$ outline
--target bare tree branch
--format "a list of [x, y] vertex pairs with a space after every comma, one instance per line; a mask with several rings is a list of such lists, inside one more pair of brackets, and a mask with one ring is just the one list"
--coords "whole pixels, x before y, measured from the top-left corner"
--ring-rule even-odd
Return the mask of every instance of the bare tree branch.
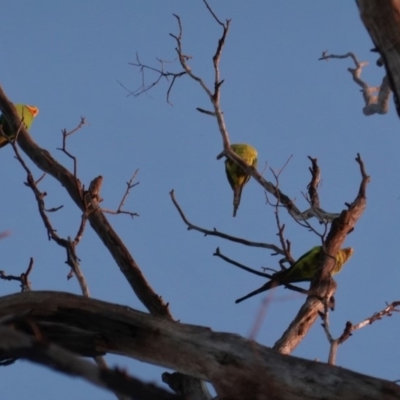
[[290, 354], [302, 340], [308, 332], [318, 316], [329, 304], [333, 309], [334, 300], [333, 296], [336, 290], [337, 283], [332, 279], [331, 274], [336, 262], [335, 257], [342, 245], [347, 235], [354, 229], [355, 225], [365, 209], [366, 205], [366, 188], [369, 181], [369, 177], [366, 173], [363, 161], [358, 153], [356, 160], [360, 167], [361, 181], [358, 194], [352, 204], [348, 204], [348, 210], [343, 210], [338, 218], [333, 221], [325, 242], [323, 247], [326, 254], [321, 259], [317, 274], [312, 281], [307, 299], [290, 325], [273, 347], [277, 351], [284, 354]]
[[400, 301], [394, 301], [388, 305], [382, 310], [373, 314], [372, 316], [365, 319], [357, 324], [353, 325], [351, 322], [347, 322], [344, 332], [339, 339], [339, 343], [341, 344], [351, 336], [351, 333], [375, 322], [382, 319], [384, 316], [391, 317], [394, 312], [400, 312]]
[[102, 208], [103, 213], [116, 214], [114, 215], [121, 214], [126, 214], [132, 217], [139, 216], [139, 214], [138, 213], [124, 210], [122, 208], [129, 194], [131, 189], [139, 184], [139, 182], [135, 183], [133, 183], [134, 179], [135, 179], [138, 172], [138, 168], [133, 174], [131, 178], [127, 183], [126, 181], [127, 187], [118, 207], [115, 211]]
[[352, 332], [365, 327], [381, 319], [385, 316], [392, 316], [392, 312], [400, 312], [400, 301], [394, 301], [382, 310], [376, 313], [357, 324], [353, 325], [350, 321], [346, 322], [345, 327], [342, 334], [336, 339], [334, 339], [330, 331], [329, 326], [329, 315], [327, 307], [320, 315], [323, 321], [322, 326], [326, 334], [330, 347], [328, 363], [335, 366], [336, 357], [339, 345], [343, 343], [352, 336]]
[[396, 0], [382, 2], [378, 0], [355, 0], [359, 9], [361, 19], [383, 61], [387, 75], [390, 87], [394, 94], [394, 101], [398, 115], [400, 116], [400, 50], [398, 44], [398, 38], [400, 34], [400, 2]]
[[[157, 315], [162, 315], [171, 318], [168, 307], [152, 289], [142, 273], [139, 267], [120, 238], [115, 232], [106, 218], [99, 208], [89, 214], [88, 219], [92, 227], [111, 254], [122, 272], [138, 297], [143, 303], [148, 310]], [[55, 160], [48, 151], [39, 147], [33, 140], [24, 127], [21, 127], [21, 131], [18, 137], [18, 143], [22, 149], [35, 164], [40, 169], [57, 179], [66, 190], [78, 207], [85, 213], [85, 207], [82, 200], [84, 196], [84, 190], [79, 180], [76, 180], [73, 174]], [[0, 109], [11, 128], [16, 131], [20, 128], [21, 122], [12, 103], [8, 99], [0, 86]]]
[[[169, 78], [172, 78], [167, 93], [166, 99], [168, 104], [172, 105], [172, 102], [170, 100], [170, 96], [173, 86], [176, 81], [176, 79], [186, 75], [185, 71], [176, 73], [167, 71], [164, 70], [164, 64], [171, 63], [167, 61], [156, 58], [160, 65], [160, 68], [154, 68], [150, 66], [144, 64], [140, 61], [138, 53], [136, 55], [136, 63], [129, 63], [129, 64], [139, 68], [142, 76], [142, 85], [138, 88], [133, 91], [131, 91], [119, 82], [120, 85], [126, 89], [130, 93], [128, 94], [136, 97], [149, 91], [160, 82], [163, 77], [169, 82]], [[152, 71], [157, 73], [158, 77], [150, 84], [145, 84], [145, 71], [147, 70]]]
[[[249, 399], [268, 400], [272, 398], [298, 400], [337, 400], [345, 398], [397, 400], [400, 396], [400, 387], [394, 383], [378, 379], [326, 364], [293, 357], [287, 357], [257, 343], [234, 334], [214, 332], [210, 328], [180, 323], [143, 313], [129, 308], [66, 293], [33, 291], [0, 297], [0, 317], [24, 315], [28, 310], [28, 317], [36, 326], [42, 338], [37, 339], [41, 345], [39, 350], [54, 349], [53, 345], [43, 345], [45, 338], [50, 338], [54, 344], [84, 356], [106, 353], [120, 354], [164, 367], [208, 381], [213, 385], [220, 399], [240, 400]], [[25, 317], [8, 321], [21, 333], [32, 335], [32, 329]], [[9, 353], [0, 331], [0, 359], [20, 357], [19, 353]], [[59, 357], [61, 362], [67, 363], [67, 358]]]
[[321, 173], [320, 169], [318, 165], [317, 159], [309, 156], [308, 157], [312, 164], [312, 167], [308, 168], [311, 174], [311, 180], [308, 186], [307, 185], [311, 206], [315, 208], [315, 207], [319, 208], [320, 206], [320, 202], [318, 192], [318, 187], [320, 182], [321, 176], [320, 178]]
[[139, 380], [128, 375], [125, 371], [117, 369], [112, 370], [100, 368], [89, 362], [84, 360], [54, 344], [50, 344], [42, 339], [33, 338], [27, 335], [6, 327], [0, 325], [0, 351], [2, 357], [19, 358], [26, 359], [74, 377], [79, 377], [99, 387], [109, 390], [118, 394], [125, 394], [131, 399], [153, 400], [156, 398], [162, 400], [182, 400], [183, 398], [168, 392], [151, 384], [146, 384]]
[[[328, 60], [332, 58], [341, 59], [350, 57], [354, 61], [356, 68], [348, 68], [348, 70], [352, 75], [354, 82], [361, 87], [361, 92], [362, 92], [365, 104], [363, 111], [364, 115], [369, 116], [375, 114], [386, 114], [389, 110], [389, 103], [391, 91], [388, 77], [385, 74], [381, 86], [375, 87], [369, 86], [366, 82], [361, 79], [362, 68], [368, 64], [368, 62], [359, 62], [356, 56], [352, 52], [342, 55], [327, 54], [325, 50], [319, 60]], [[379, 92], [378, 96], [373, 94]]]
[[173, 203], [186, 225], [188, 230], [195, 230], [205, 234], [203, 236], [213, 236], [220, 237], [227, 240], [245, 245], [247, 246], [254, 247], [270, 249], [279, 254], [283, 254], [281, 249], [275, 245], [266, 243], [249, 241], [245, 239], [236, 237], [220, 232], [215, 228], [212, 230], [208, 230], [197, 226], [193, 224], [188, 220], [183, 211], [176, 200], [174, 190], [170, 190], [170, 195]]
[[28, 279], [31, 272], [33, 268], [34, 262], [33, 258], [31, 256], [30, 261], [27, 270], [19, 276], [9, 275], [7, 275], [4, 271], [0, 271], [0, 279], [10, 281], [16, 281], [20, 282], [20, 286], [22, 292], [31, 290], [31, 283]]

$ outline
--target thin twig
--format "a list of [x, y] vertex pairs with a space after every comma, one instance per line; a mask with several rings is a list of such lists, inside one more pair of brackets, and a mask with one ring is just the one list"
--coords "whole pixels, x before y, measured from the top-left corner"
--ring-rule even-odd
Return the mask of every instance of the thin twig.
[[[176, 79], [177, 79], [187, 74], [185, 71], [177, 72], [178, 73], [166, 71], [165, 72], [164, 67], [164, 63], [172, 63], [165, 60], [157, 59], [160, 65], [159, 69], [144, 64], [140, 61], [138, 53], [136, 53], [136, 63], [128, 63], [133, 66], [139, 67], [142, 77], [142, 85], [138, 88], [132, 91], [128, 89], [120, 82], [117, 82], [129, 92], [128, 96], [132, 95], [136, 97], [149, 91], [160, 82], [163, 77], [169, 82], [169, 78], [172, 78], [167, 91], [167, 95], [166, 99], [168, 104], [172, 105], [172, 102], [170, 100], [170, 94]], [[158, 76], [155, 81], [149, 84], [145, 84], [145, 71], [147, 70], [158, 73]]]
[[9, 281], [16, 281], [20, 282], [21, 292], [30, 291], [31, 289], [31, 283], [28, 279], [31, 272], [33, 268], [34, 262], [34, 260], [31, 256], [30, 261], [27, 270], [19, 276], [9, 275], [7, 275], [4, 271], [0, 271], [0, 279], [6, 280]]
[[272, 278], [272, 275], [261, 272], [246, 266], [233, 260], [226, 256], [221, 253], [219, 247], [217, 247], [217, 248], [213, 255], [218, 257], [231, 264], [239, 268], [256, 275], [270, 279]]
[[362, 328], [375, 322], [382, 319], [385, 315], [391, 317], [393, 312], [400, 312], [400, 301], [395, 301], [388, 305], [382, 310], [376, 313], [357, 324], [353, 325], [350, 321], [346, 322], [345, 327], [342, 333], [338, 338], [334, 339], [330, 331], [329, 322], [329, 314], [328, 307], [325, 306], [324, 312], [319, 314], [322, 320], [323, 320], [322, 325], [326, 334], [330, 347], [329, 355], [328, 359], [328, 363], [335, 366], [337, 353], [339, 345], [343, 343], [352, 336], [352, 332]]
[[77, 161], [76, 157], [71, 154], [67, 149], [67, 138], [78, 131], [79, 130], [86, 124], [86, 121], [84, 117], [81, 117], [81, 119], [79, 123], [75, 128], [68, 132], [66, 129], [61, 130], [63, 138], [62, 143], [62, 148], [57, 148], [57, 150], [64, 152], [67, 156], [73, 160], [74, 172], [74, 176], [76, 180], [77, 178]]
[[[88, 285], [85, 277], [80, 266], [80, 260], [76, 254], [76, 243], [72, 241], [70, 237], [68, 237], [67, 258], [66, 264], [70, 266], [77, 279], [81, 289], [82, 295], [86, 297], [90, 297], [90, 293]], [[72, 276], [71, 271], [67, 278], [70, 279]]]
[[195, 230], [199, 232], [204, 233], [204, 236], [215, 236], [220, 237], [233, 242], [240, 243], [247, 246], [254, 247], [270, 249], [279, 254], [283, 254], [282, 250], [278, 246], [271, 244], [259, 242], [255, 242], [249, 241], [245, 239], [236, 237], [217, 231], [217, 229], [209, 230], [199, 227], [193, 224], [188, 220], [180, 206], [175, 198], [174, 190], [170, 190], [170, 195], [173, 203], [187, 227], [188, 230]]
[[[283, 263], [284, 261], [288, 261], [292, 266], [295, 261], [292, 256], [290, 251], [291, 247], [291, 241], [284, 239], [284, 234], [285, 224], [281, 224], [279, 214], [280, 202], [279, 195], [275, 203], [274, 208], [275, 206], [275, 213], [274, 211], [278, 231], [277, 235], [279, 238], [285, 258], [279, 261], [279, 263], [282, 269], [284, 268]], [[281, 173], [288, 163], [291, 157], [287, 161], [282, 169], [277, 173], [271, 168], [271, 171], [275, 179], [275, 183], [278, 190], [279, 188], [279, 177]], [[269, 202], [268, 197], [266, 193], [267, 202]]]
[[133, 218], [135, 216], [139, 216], [139, 214], [135, 212], [128, 211], [122, 210], [122, 208], [128, 195], [129, 195], [131, 189], [139, 184], [139, 182], [133, 184], [133, 182], [136, 177], [139, 170], [137, 169], [133, 174], [133, 175], [129, 181], [130, 182], [126, 182], [127, 186], [126, 190], [116, 211], [102, 208], [103, 212], [116, 215], [117, 214], [125, 214], [129, 215]]

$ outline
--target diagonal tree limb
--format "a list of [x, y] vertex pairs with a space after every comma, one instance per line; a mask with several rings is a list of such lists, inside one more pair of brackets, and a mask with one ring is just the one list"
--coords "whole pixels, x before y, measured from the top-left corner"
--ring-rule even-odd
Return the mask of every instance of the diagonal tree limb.
[[359, 10], [361, 19], [383, 61], [391, 89], [394, 94], [394, 99], [397, 112], [400, 118], [400, 45], [399, 41], [400, 31], [400, 0], [394, 0], [380, 1], [378, 0], [355, 0]]
[[346, 237], [354, 228], [365, 209], [366, 205], [366, 188], [369, 181], [369, 177], [366, 173], [364, 165], [358, 153], [356, 161], [359, 165], [361, 177], [361, 181], [358, 194], [352, 204], [348, 205], [348, 209], [341, 212], [340, 216], [333, 221], [324, 245], [325, 255], [320, 259], [319, 271], [311, 283], [310, 290], [310, 294], [294, 319], [282, 336], [275, 344], [273, 348], [277, 351], [284, 354], [289, 354], [293, 351], [306, 335], [316, 320], [319, 314], [323, 312], [328, 302], [333, 302], [333, 296], [336, 290], [336, 282], [331, 278], [331, 274], [336, 262], [334, 257], [342, 246]]
[[[161, 299], [152, 289], [146, 280], [137, 264], [122, 241], [116, 233], [102, 212], [97, 208], [88, 215], [88, 219], [92, 227], [111, 254], [135, 293], [149, 311], [156, 315], [162, 315], [171, 318], [167, 305]], [[38, 168], [52, 176], [61, 183], [77, 206], [84, 212], [85, 208], [83, 201], [85, 193], [80, 181], [63, 166], [56, 161], [48, 151], [38, 146], [33, 140], [27, 131], [22, 127], [18, 136], [18, 143], [22, 149], [35, 164]], [[0, 86], [0, 109], [12, 129], [17, 131], [20, 126], [21, 122], [12, 103], [9, 100]]]
[[[123, 242], [114, 230], [98, 206], [91, 211], [87, 217], [93, 229], [97, 234], [114, 259], [133, 290], [145, 307], [154, 315], [165, 317], [172, 320], [172, 316], [169, 309], [160, 296], [155, 293], [142, 273], [138, 265]], [[88, 195], [84, 190], [80, 181], [63, 166], [56, 161], [48, 151], [38, 146], [33, 140], [27, 131], [22, 125], [19, 117], [13, 105], [8, 99], [0, 85], [0, 110], [4, 115], [11, 128], [16, 131], [21, 127], [18, 137], [18, 144], [27, 155], [35, 164], [38, 168], [52, 176], [61, 183], [77, 206], [85, 213], [86, 208], [84, 200]], [[96, 205], [97, 199], [92, 198], [93, 204]], [[199, 392], [198, 395], [202, 396], [204, 392]], [[186, 378], [191, 381], [190, 377]]]

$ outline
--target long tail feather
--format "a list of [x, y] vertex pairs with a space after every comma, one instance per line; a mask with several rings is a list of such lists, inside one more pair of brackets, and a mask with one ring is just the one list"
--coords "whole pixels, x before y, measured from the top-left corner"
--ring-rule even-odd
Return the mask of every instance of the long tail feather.
[[233, 207], [234, 207], [233, 212], [233, 217], [235, 217], [240, 204], [241, 196], [243, 188], [243, 185], [237, 186], [239, 187], [234, 188], [234, 192]]
[[260, 293], [261, 293], [277, 286], [279, 286], [280, 283], [278, 281], [274, 280], [271, 280], [258, 289], [240, 298], [235, 301], [236, 304], [241, 302]]

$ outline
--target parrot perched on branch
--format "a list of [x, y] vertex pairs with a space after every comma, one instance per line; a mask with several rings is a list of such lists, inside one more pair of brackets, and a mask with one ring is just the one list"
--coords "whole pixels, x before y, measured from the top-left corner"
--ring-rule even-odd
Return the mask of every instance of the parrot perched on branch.
[[[39, 111], [38, 107], [28, 105], [20, 104], [14, 104], [15, 107], [20, 118], [24, 125], [27, 130], [29, 130], [34, 118], [38, 115]], [[0, 115], [0, 124], [2, 127], [3, 133], [11, 139], [15, 137], [16, 132], [12, 131], [3, 115]], [[6, 138], [0, 135], [0, 148], [8, 144], [10, 142]]]
[[[305, 281], [311, 281], [316, 273], [322, 250], [322, 246], [317, 246], [301, 256], [290, 268], [276, 272], [272, 276], [271, 280], [258, 289], [241, 298], [237, 299], [235, 303], [241, 302], [255, 295], [263, 292], [280, 285], [288, 284]], [[344, 248], [339, 250], [336, 256], [336, 264], [331, 274], [334, 275], [338, 273], [353, 254], [353, 248]]]
[[[233, 217], [235, 217], [239, 206], [242, 192], [243, 188], [250, 178], [250, 175], [246, 174], [240, 167], [231, 160], [228, 157], [225, 162], [225, 168], [227, 177], [231, 187], [234, 193], [233, 204]], [[256, 167], [257, 165], [257, 152], [255, 148], [247, 144], [232, 144], [231, 147], [234, 152], [244, 161], [251, 166]]]

